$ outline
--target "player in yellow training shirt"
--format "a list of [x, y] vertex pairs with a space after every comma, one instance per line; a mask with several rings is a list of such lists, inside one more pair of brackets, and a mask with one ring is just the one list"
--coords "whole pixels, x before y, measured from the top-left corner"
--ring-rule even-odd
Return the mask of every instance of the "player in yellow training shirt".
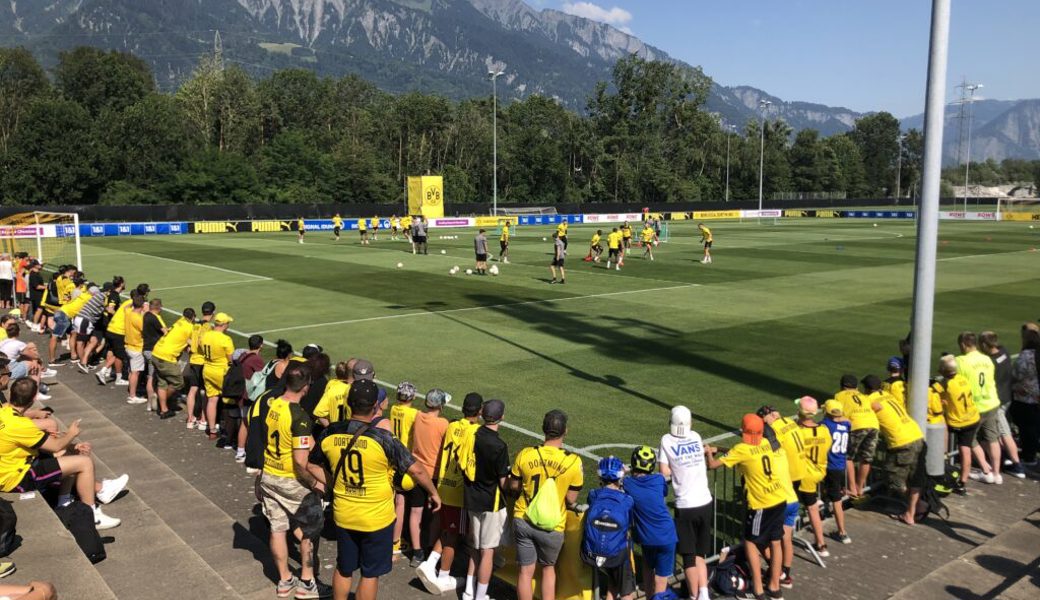
[[378, 233], [381, 226], [380, 220], [378, 216], [371, 217], [372, 240], [378, 240]]
[[327, 427], [332, 423], [349, 420], [351, 413], [346, 401], [351, 383], [351, 365], [346, 361], [341, 361], [335, 365], [335, 379], [329, 381], [322, 396], [319, 400], [314, 410], [314, 416], [322, 426]]
[[[747, 510], [744, 531], [745, 548], [752, 578], [752, 589], [757, 596], [763, 594], [765, 589], [779, 593], [783, 556], [781, 540], [783, 536], [784, 518], [791, 488], [786, 458], [781, 447], [774, 448], [764, 436], [765, 422], [756, 414], [747, 414], [742, 418], [742, 439], [720, 459], [715, 458], [716, 448], [705, 446], [707, 467], [711, 469], [717, 469], [724, 466], [734, 468], [743, 477]], [[769, 552], [768, 586], [762, 582], [761, 557], [768, 548]]]
[[[391, 545], [395, 518], [393, 473], [407, 473], [415, 483], [428, 493], [433, 512], [440, 511], [441, 501], [428, 474], [399, 440], [373, 423], [380, 417], [378, 388], [372, 381], [361, 379], [352, 383], [348, 398], [352, 413], [351, 420], [333, 424], [322, 435], [317, 452], [313, 453], [315, 462], [324, 467], [326, 485], [332, 489], [332, 512], [340, 547], [333, 583], [334, 598], [346, 598], [351, 588], [353, 574], [360, 569], [361, 580], [359, 589], [371, 594], [360, 594], [371, 599], [376, 597], [379, 577], [390, 572], [392, 565]], [[364, 552], [358, 547], [362, 542], [365, 546]]]
[[448, 574], [455, 557], [455, 553], [461, 534], [465, 532], [465, 514], [463, 510], [463, 473], [459, 464], [457, 451], [460, 445], [479, 425], [479, 416], [484, 400], [479, 394], [469, 393], [464, 398], [462, 408], [463, 417], [449, 424], [445, 433], [438, 463], [437, 488], [442, 505], [439, 522], [439, 530], [435, 531], [435, 541], [430, 555], [416, 570], [419, 579], [430, 593], [442, 594], [448, 591], [449, 581], [451, 589], [455, 589], [454, 581]]
[[332, 217], [333, 231], [333, 239], [338, 242], [340, 239], [343, 221], [338, 212]]
[[367, 219], [363, 218], [357, 219], [358, 228], [362, 245], [368, 245], [369, 239], [367, 224]]
[[801, 505], [805, 507], [809, 516], [815, 540], [815, 550], [823, 556], [829, 556], [823, 534], [823, 527], [818, 502], [820, 498], [820, 485], [826, 476], [828, 460], [828, 453], [831, 447], [832, 437], [827, 426], [816, 422], [815, 417], [819, 409], [817, 399], [805, 395], [797, 401], [799, 428], [797, 432], [802, 450], [801, 458], [804, 468], [804, 475], [796, 490]]
[[565, 221], [563, 221], [557, 225], [557, 232], [559, 239], [563, 242], [565, 251], [568, 243], [567, 235], [569, 224]]
[[908, 507], [905, 513], [899, 518], [908, 525], [914, 525], [916, 507], [921, 490], [927, 483], [927, 474], [925, 466], [924, 437], [920, 427], [909, 415], [902, 401], [889, 394], [882, 392], [872, 396], [872, 409], [877, 413], [881, 432], [887, 446], [884, 469], [886, 473], [889, 492], [907, 494]]
[[713, 235], [711, 230], [701, 222], [697, 226], [700, 231], [702, 237], [703, 249], [703, 257], [701, 261], [702, 264], [710, 264], [713, 262], [711, 254], [711, 250], [713, 242]]
[[649, 257], [652, 262], [654, 260], [653, 251], [655, 233], [649, 222], [646, 222], [641, 232], [641, 241], [645, 248], [643, 258]]
[[616, 263], [616, 270], [620, 270], [622, 262], [622, 257], [621, 253], [622, 247], [622, 235], [615, 226], [607, 237], [608, 245], [608, 254], [607, 269], [610, 269], [612, 261]]
[[620, 229], [622, 236], [622, 249], [627, 250], [631, 248], [632, 229], [627, 221], [623, 223]]
[[204, 358], [203, 375], [204, 386], [207, 399], [206, 414], [210, 428], [208, 432], [210, 439], [216, 439], [216, 419], [218, 403], [222, 396], [223, 380], [229, 368], [234, 350], [233, 342], [226, 332], [233, 320], [231, 316], [221, 312], [216, 314], [213, 320], [213, 328], [201, 337], [199, 347]]
[[508, 221], [502, 223], [502, 228], [500, 238], [500, 261], [504, 263], [509, 263], [508, 254], [510, 239], [510, 225]]
[[[860, 496], [865, 485], [876, 451], [879, 435], [877, 418], [870, 405], [869, 392], [859, 392], [855, 375], [847, 374], [841, 377], [840, 384], [842, 389], [834, 395], [834, 399], [842, 403], [844, 416], [850, 421], [850, 431], [847, 455], [848, 492], [851, 497], [856, 498]], [[868, 378], [880, 388], [880, 379], [875, 376], [864, 377], [864, 386]]]
[[587, 256], [584, 260], [586, 262], [594, 261], [599, 262], [603, 249], [601, 244], [602, 230], [596, 230], [591, 239], [589, 252]]
[[[972, 383], [960, 372], [957, 359], [951, 355], [945, 355], [940, 359], [939, 372], [941, 379], [933, 384], [932, 388], [939, 393], [944, 409], [945, 419], [949, 432], [953, 434], [955, 444], [958, 448], [961, 467], [960, 485], [954, 491], [960, 494], [966, 494], [965, 485], [970, 477], [972, 461], [972, 448], [976, 446], [976, 438], [981, 422], [981, 416], [973, 397]], [[985, 473], [990, 473], [990, 467], [985, 458], [979, 463]]]
[[306, 230], [305, 219], [301, 216], [297, 220], [298, 243], [303, 244], [304, 242], [304, 237]]

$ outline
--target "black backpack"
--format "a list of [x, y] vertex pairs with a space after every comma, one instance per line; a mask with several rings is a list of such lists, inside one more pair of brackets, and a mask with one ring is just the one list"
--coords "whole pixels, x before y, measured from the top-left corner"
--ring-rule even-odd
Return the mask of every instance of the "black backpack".
[[920, 496], [915, 507], [914, 519], [916, 523], [922, 522], [927, 518], [929, 514], [934, 514], [945, 521], [949, 516], [949, 510], [936, 490], [935, 485], [930, 484], [922, 487]]
[[0, 499], [0, 557], [9, 555], [17, 546], [17, 537], [16, 533], [17, 517], [11, 502]]
[[222, 385], [221, 396], [228, 400], [232, 400], [236, 403], [245, 397], [246, 393], [246, 384], [241, 364], [237, 361], [232, 361], [224, 377]]
[[265, 447], [267, 440], [267, 432], [266, 417], [268, 413], [270, 400], [276, 397], [273, 393], [274, 390], [269, 390], [260, 395], [250, 410], [250, 416], [248, 421], [246, 445], [245, 450], [246, 454], [245, 465], [250, 468], [259, 469], [263, 468]]
[[720, 594], [726, 596], [735, 596], [750, 589], [752, 580], [742, 552], [735, 548], [724, 560], [716, 565], [709, 576], [710, 585]]
[[107, 556], [102, 540], [95, 526], [94, 513], [90, 507], [80, 501], [74, 501], [70, 504], [55, 509], [57, 516], [73, 536], [80, 548], [92, 564], [96, 564], [104, 560]]

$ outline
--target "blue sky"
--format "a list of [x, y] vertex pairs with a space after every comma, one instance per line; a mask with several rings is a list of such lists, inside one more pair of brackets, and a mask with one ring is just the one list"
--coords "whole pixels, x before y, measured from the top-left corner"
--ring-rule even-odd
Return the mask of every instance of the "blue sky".
[[[887, 110], [900, 118], [923, 112], [931, 0], [570, 0], [526, 0], [537, 8], [554, 8], [608, 22], [689, 63], [700, 66], [719, 83], [726, 85], [751, 84], [785, 100], [804, 100], [863, 111]], [[997, 99], [1040, 98], [1040, 48], [1036, 42], [1040, 24], [1040, 0], [953, 0], [947, 96], [953, 98], [962, 76], [984, 84], [981, 97]]]

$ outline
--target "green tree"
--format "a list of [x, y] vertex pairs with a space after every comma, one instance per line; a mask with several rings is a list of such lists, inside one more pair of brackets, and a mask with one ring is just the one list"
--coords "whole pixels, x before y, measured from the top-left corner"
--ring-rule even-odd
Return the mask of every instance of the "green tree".
[[900, 125], [897, 119], [888, 112], [881, 112], [858, 118], [851, 133], [851, 138], [859, 148], [866, 179], [866, 193], [875, 196], [883, 196], [894, 192], [895, 171], [899, 148]]
[[500, 159], [501, 174], [499, 180], [502, 185], [501, 194], [509, 201], [542, 204], [553, 204], [558, 202], [570, 176], [570, 166], [562, 142], [566, 137], [570, 113], [553, 100], [540, 96], [530, 96], [522, 101], [511, 104], [505, 112]]
[[56, 87], [64, 97], [79, 103], [93, 116], [97, 116], [107, 109], [120, 112], [126, 107], [135, 103], [154, 90], [154, 80], [148, 64], [131, 54], [114, 51], [107, 52], [93, 47], [78, 47], [70, 51], [59, 53], [59, 62], [55, 70]]
[[175, 174], [169, 185], [164, 187], [164, 195], [171, 203], [196, 204], [232, 204], [256, 202], [262, 198], [260, 184], [256, 171], [250, 161], [244, 156], [236, 152], [220, 151], [212, 147], [192, 155], [183, 168]]
[[824, 144], [820, 140], [818, 132], [811, 129], [799, 131], [789, 153], [793, 190], [801, 192], [823, 192], [827, 186], [828, 168]]
[[274, 137], [259, 153], [259, 175], [262, 183], [275, 193], [281, 189], [294, 189], [297, 195], [310, 195], [309, 202], [326, 203], [332, 201], [327, 191], [329, 187], [327, 176], [332, 167], [330, 158], [319, 151], [312, 138], [300, 131], [287, 131]]
[[258, 84], [257, 91], [263, 125], [263, 140], [270, 140], [281, 132], [288, 130], [303, 130], [323, 135], [313, 141], [327, 143], [330, 137], [334, 115], [332, 111], [331, 94], [333, 86], [329, 81], [320, 79], [313, 71], [302, 69], [287, 69], [276, 72]]
[[201, 146], [193, 139], [181, 106], [171, 96], [151, 94], [123, 111], [111, 143], [120, 161], [118, 177], [136, 186], [154, 189], [167, 183], [184, 164], [191, 152]]
[[43, 70], [27, 49], [20, 48], [0, 48], [0, 154], [7, 151], [9, 138], [14, 133], [33, 100], [48, 93], [51, 88]]

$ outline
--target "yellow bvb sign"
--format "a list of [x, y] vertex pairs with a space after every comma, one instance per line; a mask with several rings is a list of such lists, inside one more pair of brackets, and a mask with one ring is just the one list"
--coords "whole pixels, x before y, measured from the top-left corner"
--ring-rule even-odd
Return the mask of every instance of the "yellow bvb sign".
[[443, 176], [410, 176], [408, 180], [408, 209], [410, 215], [421, 215], [427, 218], [440, 218], [444, 216]]

